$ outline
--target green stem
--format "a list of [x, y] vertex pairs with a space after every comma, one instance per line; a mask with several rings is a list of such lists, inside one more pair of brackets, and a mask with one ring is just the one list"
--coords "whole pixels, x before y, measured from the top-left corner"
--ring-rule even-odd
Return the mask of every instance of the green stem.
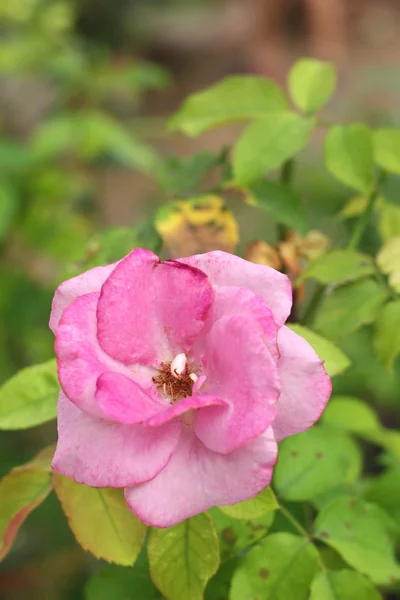
[[370, 221], [375, 205], [377, 199], [378, 199], [380, 191], [380, 187], [386, 178], [386, 174], [382, 170], [374, 187], [371, 191], [368, 200], [367, 206], [365, 210], [362, 214], [355, 228], [348, 244], [348, 248], [353, 250], [357, 248]]
[[279, 505], [279, 509], [282, 514], [286, 519], [303, 537], [307, 537], [308, 538], [310, 537], [308, 532], [307, 531], [301, 524], [286, 508], [281, 505]]

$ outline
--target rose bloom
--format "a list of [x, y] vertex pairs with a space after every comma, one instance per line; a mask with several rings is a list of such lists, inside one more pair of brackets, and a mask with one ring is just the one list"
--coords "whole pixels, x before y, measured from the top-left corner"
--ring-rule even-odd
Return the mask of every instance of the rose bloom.
[[108, 266], [94, 268], [61, 284], [54, 296], [50, 325], [56, 337], [55, 347], [61, 388], [58, 407], [58, 442], [52, 465], [55, 470], [87, 486], [124, 488], [127, 505], [142, 521], [156, 527], [168, 527], [216, 505], [229, 505], [254, 497], [269, 484], [277, 457], [277, 442], [288, 436], [306, 430], [321, 416], [331, 392], [331, 383], [322, 362], [308, 343], [284, 325], [291, 308], [291, 288], [288, 277], [269, 267], [254, 264], [220, 251], [162, 262], [151, 251], [136, 249], [119, 262]]

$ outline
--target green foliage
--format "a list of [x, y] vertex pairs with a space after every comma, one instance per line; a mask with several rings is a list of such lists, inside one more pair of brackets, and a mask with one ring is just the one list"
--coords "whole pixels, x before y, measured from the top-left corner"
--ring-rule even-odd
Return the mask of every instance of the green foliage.
[[336, 74], [333, 64], [305, 58], [297, 61], [292, 68], [288, 76], [288, 84], [289, 90], [295, 104], [306, 114], [313, 114], [321, 109], [330, 98], [333, 93], [336, 86]]
[[367, 578], [356, 572], [348, 570], [332, 571], [327, 570], [318, 574], [312, 584], [310, 600], [382, 600], [380, 595]]
[[238, 186], [246, 186], [261, 178], [272, 170], [278, 168], [288, 159], [294, 156], [307, 144], [315, 124], [314, 119], [302, 117], [294, 113], [288, 112], [279, 112], [270, 114], [248, 126], [240, 136], [234, 148], [232, 157], [233, 175], [235, 182]]
[[278, 504], [271, 488], [269, 486], [254, 498], [234, 505], [226, 506], [220, 506], [219, 509], [225, 514], [233, 518], [246, 520], [259, 518], [278, 508]]
[[297, 598], [301, 600], [307, 600], [310, 585], [318, 569], [318, 554], [314, 546], [307, 540], [285, 533], [278, 533], [268, 537], [248, 553], [233, 576], [230, 600], [243, 600], [244, 598], [261, 597], [266, 600], [287, 600], [287, 598]]
[[387, 304], [381, 312], [377, 320], [374, 341], [376, 351], [379, 358], [388, 369], [392, 370], [394, 361], [400, 352], [400, 299]]
[[310, 265], [303, 275], [301, 279], [313, 278], [324, 284], [333, 283], [337, 284], [355, 280], [375, 273], [373, 262], [370, 257], [352, 250], [333, 250], [318, 259]]
[[350, 362], [344, 353], [336, 346], [326, 339], [307, 328], [298, 324], [289, 325], [293, 331], [305, 339], [314, 349], [320, 358], [325, 361], [325, 368], [331, 377], [345, 371], [349, 366]]
[[187, 99], [181, 108], [170, 120], [169, 125], [171, 131], [180, 131], [190, 136], [196, 136], [211, 128], [236, 120], [260, 119], [271, 113], [286, 110], [287, 102], [282, 92], [276, 84], [262, 77], [236, 76], [231, 76], [205, 90], [194, 94]]
[[325, 160], [327, 168], [338, 180], [363, 193], [368, 193], [371, 189], [373, 183], [374, 165], [374, 155], [372, 134], [369, 128], [362, 124], [356, 124], [343, 126], [336, 125], [330, 128], [325, 141]]
[[390, 172], [400, 174], [400, 130], [388, 129], [379, 129], [374, 132], [374, 139], [373, 137], [376, 162], [384, 169]]
[[312, 500], [330, 489], [345, 483], [352, 483], [358, 479], [362, 470], [362, 456], [358, 447], [349, 436], [339, 431], [331, 430], [323, 426], [317, 426], [304, 433], [289, 437], [281, 443], [280, 448], [279, 461], [274, 473], [274, 485], [279, 496], [286, 500], [295, 501]]
[[0, 428], [9, 430], [24, 429], [35, 426], [55, 418], [56, 414], [57, 401], [60, 388], [57, 377], [56, 366], [56, 361], [52, 359], [44, 363], [23, 369], [5, 383], [0, 389]]
[[167, 600], [201, 600], [207, 582], [216, 571], [219, 564], [219, 548], [215, 529], [210, 517], [205, 514], [201, 514], [185, 521], [166, 530], [162, 529], [153, 529], [150, 533], [148, 548], [149, 563], [152, 579]]
[[130, 512], [125, 503], [122, 489], [93, 488], [80, 484], [58, 473], [54, 473], [53, 480], [55, 491], [68, 518], [69, 524], [77, 540], [82, 547], [97, 557], [121, 565], [133, 565], [140, 551], [146, 532], [146, 525], [142, 523]]
[[388, 517], [383, 511], [374, 505], [349, 496], [342, 496], [331, 501], [319, 514], [315, 523], [315, 533], [319, 539], [336, 550], [349, 565], [367, 576], [375, 583], [389, 585], [400, 576], [400, 568], [395, 561], [393, 546], [390, 534], [391, 529]]

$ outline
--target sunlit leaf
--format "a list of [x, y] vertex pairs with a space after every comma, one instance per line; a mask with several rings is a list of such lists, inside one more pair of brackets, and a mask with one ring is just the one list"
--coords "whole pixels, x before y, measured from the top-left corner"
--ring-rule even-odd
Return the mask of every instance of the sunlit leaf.
[[331, 571], [325, 570], [322, 572], [318, 573], [316, 577], [312, 583], [310, 600], [383, 600], [378, 591], [367, 578], [357, 572], [349, 570]]
[[93, 488], [80, 484], [58, 473], [54, 473], [53, 478], [54, 487], [75, 537], [81, 546], [98, 558], [121, 565], [133, 565], [140, 551], [146, 531], [146, 525], [139, 521], [126, 506], [123, 489], [99, 488]]
[[303, 234], [307, 233], [310, 227], [308, 216], [301, 199], [294, 189], [286, 185], [271, 181], [264, 180], [256, 183], [244, 190], [246, 194], [246, 201], [251, 205], [262, 209], [269, 213], [278, 223], [281, 223]]
[[391, 371], [393, 368], [394, 361], [400, 353], [400, 300], [388, 303], [382, 310], [376, 323], [374, 339], [374, 344], [375, 350], [380, 361]]
[[54, 447], [49, 447], [39, 453], [35, 459], [24, 465], [15, 468], [0, 481], [0, 560], [2, 560], [9, 551], [21, 526], [31, 512], [45, 500], [52, 488], [50, 472], [50, 462], [54, 452]]
[[0, 389], [0, 429], [24, 429], [35, 426], [55, 418], [56, 414], [57, 400], [60, 388], [57, 377], [56, 360], [51, 360], [44, 363], [25, 368], [20, 371], [4, 384]]
[[400, 568], [395, 561], [392, 542], [389, 535], [387, 515], [376, 506], [348, 496], [344, 496], [333, 500], [324, 508], [318, 516], [314, 526], [316, 535], [320, 540], [334, 548], [346, 561], [349, 565], [368, 576], [374, 583], [387, 585], [400, 578]]
[[400, 293], [400, 236], [392, 238], [382, 247], [377, 256], [377, 263], [382, 272], [389, 275], [389, 282], [393, 289]]
[[302, 276], [301, 280], [313, 278], [324, 284], [333, 283], [343, 283], [349, 281], [353, 281], [372, 274], [375, 272], [374, 266], [371, 258], [354, 250], [341, 249], [335, 250], [325, 254], [310, 264]]
[[280, 88], [273, 82], [263, 77], [249, 76], [239, 76], [235, 75], [226, 78], [222, 81], [204, 90], [191, 95], [169, 122], [169, 128], [173, 131], [180, 131], [189, 136], [196, 136], [211, 128], [234, 120], [257, 119], [264, 117], [268, 113], [287, 109], [287, 102]]
[[268, 513], [277, 509], [278, 507], [278, 503], [271, 488], [267, 487], [259, 494], [253, 498], [240, 503], [228, 506], [220, 506], [219, 508], [222, 512], [231, 517], [237, 519], [242, 519], [246, 520], [259, 518]]
[[384, 129], [379, 129], [374, 132], [373, 137], [376, 162], [384, 169], [391, 172], [400, 174], [400, 130], [396, 129], [382, 128]]
[[219, 563], [219, 551], [217, 535], [211, 518], [205, 514], [200, 514], [168, 529], [151, 529], [148, 544], [148, 553], [151, 577], [158, 588], [168, 600], [202, 600], [206, 583], [217, 570]]
[[287, 533], [276, 533], [268, 537], [252, 549], [245, 557], [233, 576], [230, 600], [240, 600], [258, 598], [265, 600], [287, 600], [292, 597], [298, 600], [307, 600], [311, 583], [318, 569], [318, 555], [317, 551], [310, 541]]
[[360, 476], [362, 468], [362, 456], [360, 450], [354, 441], [344, 433], [321, 426], [317, 426], [303, 433], [289, 437], [280, 443], [278, 463], [274, 471], [274, 486], [278, 495], [292, 501], [310, 500], [329, 489], [344, 483], [349, 483], [354, 481]]
[[352, 125], [335, 125], [331, 127], [326, 137], [325, 144], [325, 162], [328, 169], [338, 180], [363, 193], [367, 193], [371, 190], [373, 183], [374, 167], [373, 144], [371, 131], [366, 125], [360, 124], [354, 124]]
[[325, 368], [327, 372], [331, 377], [346, 370], [349, 366], [350, 362], [346, 355], [335, 345], [330, 341], [307, 328], [298, 324], [289, 324], [290, 329], [305, 339], [314, 349], [320, 358], [325, 361]]
[[383, 304], [388, 298], [388, 293], [385, 287], [381, 284], [372, 279], [365, 279], [334, 289], [330, 294], [326, 295], [321, 304], [315, 320], [315, 329], [330, 339], [338, 339], [351, 333], [363, 325], [374, 322], [378, 316]]
[[330, 98], [333, 93], [336, 86], [336, 72], [332, 63], [319, 61], [315, 59], [307, 58], [302, 58], [296, 62], [290, 71], [288, 77], [288, 84], [291, 95], [295, 103], [301, 110], [307, 114], [313, 114], [322, 108]]
[[168, 250], [170, 256], [177, 258], [218, 249], [233, 253], [238, 243], [238, 226], [234, 216], [227, 208], [222, 198], [214, 195], [204, 195], [186, 201], [180, 200], [163, 205], [158, 211], [155, 218], [155, 226], [164, 243]]
[[308, 142], [315, 124], [314, 119], [303, 117], [291, 112], [281, 112], [268, 115], [262, 119], [251, 124], [245, 129], [234, 146], [232, 157], [233, 175], [236, 184], [240, 186], [246, 186], [261, 178], [272, 170], [282, 166], [285, 161], [299, 152]]
[[378, 227], [379, 233], [381, 237], [385, 242], [395, 237], [400, 237], [400, 206], [393, 204], [389, 202], [384, 202], [379, 208], [379, 218]]

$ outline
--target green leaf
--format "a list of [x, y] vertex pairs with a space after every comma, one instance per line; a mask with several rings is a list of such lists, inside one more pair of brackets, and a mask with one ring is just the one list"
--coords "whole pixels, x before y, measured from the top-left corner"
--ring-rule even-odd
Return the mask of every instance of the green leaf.
[[346, 336], [366, 324], [374, 322], [378, 316], [382, 306], [388, 298], [388, 292], [381, 284], [372, 279], [366, 279], [334, 289], [330, 294], [326, 295], [321, 304], [315, 320], [315, 329], [330, 339], [336, 339]]
[[400, 129], [395, 129], [384, 128], [376, 130], [373, 134], [373, 138], [375, 154], [375, 159], [378, 165], [390, 172], [400, 174]]
[[359, 573], [354, 571], [348, 570], [332, 571], [327, 570], [318, 573], [312, 584], [310, 600], [382, 600], [381, 596], [369, 580]]
[[57, 407], [57, 401], [60, 388], [57, 377], [56, 361], [52, 359], [44, 363], [25, 368], [20, 371], [4, 384], [0, 389], [0, 429], [10, 430], [23, 429], [35, 426], [55, 418]]
[[246, 520], [259, 518], [268, 513], [277, 509], [278, 508], [278, 504], [274, 494], [271, 488], [267, 487], [259, 494], [253, 498], [240, 503], [228, 506], [220, 506], [219, 508], [222, 512], [231, 517], [237, 519], [242, 519]]
[[49, 447], [39, 453], [35, 459], [25, 465], [15, 468], [0, 481], [0, 562], [9, 551], [21, 526], [32, 511], [44, 501], [52, 489], [50, 471], [50, 464], [51, 458], [54, 453], [54, 447]]
[[190, 96], [176, 114], [169, 120], [169, 130], [174, 131], [180, 131], [189, 136], [196, 136], [211, 128], [236, 120], [259, 119], [271, 112], [281, 111], [287, 109], [287, 102], [283, 93], [277, 85], [264, 77], [248, 76], [231, 76], [208, 88]]
[[380, 206], [379, 215], [378, 230], [381, 237], [385, 242], [395, 237], [400, 237], [400, 206], [387, 202]]
[[376, 260], [379, 267], [383, 273], [389, 275], [389, 285], [395, 290], [400, 293], [400, 235], [389, 239], [381, 249], [378, 254]]
[[355, 124], [343, 126], [337, 125], [330, 128], [325, 141], [325, 162], [328, 169], [337, 179], [351, 187], [363, 193], [368, 193], [371, 189], [373, 184], [374, 168], [374, 161], [372, 135], [370, 130], [366, 125], [360, 124]]
[[224, 561], [242, 554], [247, 548], [266, 536], [275, 518], [275, 511], [270, 511], [259, 518], [254, 518], [245, 520], [241, 519], [233, 518], [216, 508], [212, 508], [208, 512], [212, 519], [218, 534], [221, 552], [221, 559]]
[[400, 577], [400, 569], [395, 561], [392, 542], [391, 542], [387, 515], [375, 505], [367, 503], [359, 499], [345, 496], [333, 500], [325, 506], [318, 516], [314, 526], [316, 537], [336, 550], [349, 565], [369, 577], [374, 583], [388, 585]]
[[382, 310], [376, 323], [374, 338], [374, 344], [375, 350], [379, 359], [388, 370], [392, 372], [394, 360], [400, 352], [400, 300], [388, 303]]
[[139, 521], [126, 506], [123, 489], [99, 488], [93, 488], [80, 484], [58, 473], [53, 474], [53, 485], [66, 515], [70, 526], [79, 544], [86, 550], [92, 553], [95, 557], [124, 566], [133, 564], [139, 554], [146, 532], [146, 525]]
[[148, 553], [151, 577], [158, 588], [168, 600], [202, 600], [205, 587], [208, 581], [217, 570], [219, 565], [219, 551], [217, 535], [211, 518], [205, 514], [200, 514], [168, 529], [151, 529], [148, 544]]
[[308, 142], [315, 124], [314, 118], [306, 118], [291, 112], [281, 112], [268, 115], [262, 119], [250, 124], [243, 132], [234, 147], [232, 156], [233, 176], [236, 184], [240, 186], [246, 186], [261, 178], [272, 170], [281, 166], [285, 161], [293, 156], [303, 148]]
[[287, 533], [279, 533], [269, 536], [255, 547], [244, 557], [243, 561], [233, 576], [231, 590], [230, 600], [259, 599], [266, 600], [286, 600], [293, 598], [297, 600], [307, 600], [311, 583], [318, 569], [318, 554], [316, 549], [309, 541]]
[[19, 199], [15, 188], [4, 182], [0, 182], [0, 242], [5, 238], [11, 227], [17, 214], [19, 206]]
[[304, 58], [297, 61], [289, 72], [288, 79], [288, 84], [289, 90], [294, 102], [301, 110], [307, 114], [313, 114], [322, 108], [330, 98], [334, 91], [336, 86], [336, 72], [332, 63], [319, 61], [311, 58]]
[[354, 481], [360, 476], [362, 468], [362, 456], [358, 447], [352, 439], [344, 433], [322, 426], [317, 426], [304, 433], [287, 438], [280, 443], [278, 463], [274, 471], [274, 486], [279, 496], [292, 501], [310, 500], [328, 490], [344, 483], [350, 483]]
[[254, 184], [245, 190], [247, 196], [246, 200], [250, 205], [258, 207], [268, 212], [276, 221], [296, 230], [302, 234], [306, 234], [310, 227], [308, 216], [306, 211], [297, 192], [287, 185], [271, 181], [264, 180]]
[[382, 428], [375, 411], [366, 403], [356, 398], [349, 396], [333, 396], [330, 400], [321, 418], [324, 424], [340, 429], [347, 432], [362, 435], [378, 431]]
[[400, 530], [400, 505], [399, 501], [400, 495], [400, 469], [392, 468], [379, 476], [371, 480], [367, 488], [365, 495], [367, 500], [377, 505], [386, 511], [396, 523]]
[[309, 278], [313, 278], [324, 284], [333, 283], [343, 283], [361, 278], [375, 273], [374, 265], [370, 257], [354, 250], [338, 249], [325, 254], [310, 264], [300, 279], [302, 281]]
[[209, 170], [218, 165], [220, 157], [208, 152], [202, 152], [193, 156], [183, 159], [174, 157], [168, 158], [160, 165], [155, 174], [159, 184], [168, 194], [177, 196], [188, 195], [192, 195], [197, 192], [201, 182], [204, 177]]
[[118, 600], [161, 600], [162, 597], [152, 582], [145, 561], [141, 561], [140, 555], [137, 561], [133, 567], [124, 567], [113, 565], [108, 565], [92, 577], [85, 586], [85, 600], [110, 600], [114, 598]]
[[325, 361], [325, 368], [329, 376], [332, 377], [337, 374], [344, 372], [350, 365], [349, 359], [347, 357], [338, 347], [328, 340], [305, 327], [297, 324], [289, 324], [290, 329], [305, 339], [313, 348], [321, 359]]

